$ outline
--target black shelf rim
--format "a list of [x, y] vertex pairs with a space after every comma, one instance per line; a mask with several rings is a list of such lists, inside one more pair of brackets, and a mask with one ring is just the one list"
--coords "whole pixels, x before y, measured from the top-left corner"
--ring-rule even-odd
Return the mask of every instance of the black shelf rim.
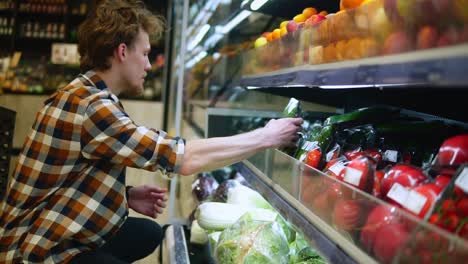
[[468, 88], [468, 76], [463, 69], [468, 68], [468, 54], [464, 56], [421, 60], [417, 61], [400, 62], [383, 64], [375, 63], [370, 64], [364, 63], [360, 64], [357, 59], [355, 66], [332, 67], [327, 69], [315, 66], [290, 68], [283, 70], [260, 75], [242, 77], [239, 85], [249, 89], [258, 89], [276, 87], [303, 87], [329, 89], [383, 88], [381, 89], [394, 88], [424, 88], [429, 86], [443, 88], [448, 86], [453, 87], [464, 88]]

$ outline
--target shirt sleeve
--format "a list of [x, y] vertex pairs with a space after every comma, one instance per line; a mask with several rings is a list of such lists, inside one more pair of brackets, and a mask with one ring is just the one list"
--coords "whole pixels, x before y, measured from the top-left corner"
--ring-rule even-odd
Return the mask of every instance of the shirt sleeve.
[[159, 169], [165, 172], [172, 173], [177, 173], [180, 168], [180, 164], [183, 157], [185, 146], [185, 140], [179, 137], [170, 137], [164, 131], [160, 131], [142, 126], [138, 126], [132, 121], [119, 104], [111, 99], [100, 99], [90, 104], [85, 112], [82, 125], [81, 146], [82, 155], [88, 159], [106, 159], [113, 163], [138, 168], [154, 171]]

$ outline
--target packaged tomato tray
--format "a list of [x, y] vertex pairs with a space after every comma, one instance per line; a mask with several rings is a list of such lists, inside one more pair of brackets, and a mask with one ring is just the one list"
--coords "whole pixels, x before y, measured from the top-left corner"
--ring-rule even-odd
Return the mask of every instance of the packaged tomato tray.
[[465, 263], [468, 258], [468, 223], [468, 163], [459, 167], [455, 173], [440, 198], [436, 203], [429, 217], [429, 223], [424, 222], [420, 223], [418, 227], [412, 234], [411, 239], [407, 239], [396, 257], [398, 263]]
[[468, 165], [463, 165], [457, 170], [443, 195], [436, 204], [432, 213], [428, 221], [433, 224], [449, 232], [457, 235], [464, 239], [468, 240]]

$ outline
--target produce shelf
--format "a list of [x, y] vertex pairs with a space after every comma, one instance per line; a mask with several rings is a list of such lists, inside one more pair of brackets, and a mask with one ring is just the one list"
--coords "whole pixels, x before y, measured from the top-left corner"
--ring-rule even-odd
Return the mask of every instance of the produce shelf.
[[243, 7], [247, 10], [255, 11], [266, 14], [285, 18], [290, 19], [296, 15], [301, 13], [303, 9], [309, 7], [313, 7], [319, 10], [325, 10], [329, 12], [335, 12], [339, 10], [339, 1], [334, 1], [322, 0], [310, 2], [311, 1], [300, 1], [280, 0], [276, 0], [268, 1], [262, 6], [257, 10], [251, 10], [251, 4], [256, 0], [248, 0]]
[[377, 88], [384, 89], [405, 87], [410, 88], [444, 87], [448, 86], [455, 87], [466, 87], [468, 83], [468, 76], [465, 70], [468, 66], [468, 44], [463, 44], [457, 46], [420, 51], [416, 51], [400, 54], [324, 64], [316, 65], [307, 65], [283, 69], [263, 74], [243, 76], [240, 82], [241, 86], [251, 89], [278, 87], [308, 87], [326, 89], [344, 89]]
[[[421, 256], [418, 249], [435, 246], [429, 237], [436, 237], [443, 242], [438, 250], [430, 253], [433, 260], [438, 258], [450, 262], [468, 253], [468, 242], [415, 217], [374, 197], [306, 165], [277, 150], [270, 150], [259, 154], [248, 160], [235, 165], [236, 168], [252, 187], [265, 197], [290, 223], [302, 231], [313, 247], [317, 248], [330, 263], [394, 263], [421, 263]], [[338, 185], [343, 192], [350, 194], [350, 200], [360, 204], [359, 215], [365, 219], [377, 208], [385, 207], [392, 211], [392, 216], [407, 229], [405, 238], [393, 247], [389, 254], [377, 256], [369, 252], [360, 233], [364, 230], [372, 230], [373, 225], [357, 226], [354, 231], [344, 231], [334, 219], [334, 206], [321, 208], [314, 202], [321, 193], [325, 193], [331, 188], [336, 188]], [[380, 237], [370, 241], [371, 249], [381, 246], [385, 239], [396, 239], [395, 237], [385, 238]], [[270, 159], [269, 165], [262, 168], [261, 159]], [[373, 223], [377, 226], [392, 224], [388, 223]], [[444, 252], [442, 257], [439, 255]]]

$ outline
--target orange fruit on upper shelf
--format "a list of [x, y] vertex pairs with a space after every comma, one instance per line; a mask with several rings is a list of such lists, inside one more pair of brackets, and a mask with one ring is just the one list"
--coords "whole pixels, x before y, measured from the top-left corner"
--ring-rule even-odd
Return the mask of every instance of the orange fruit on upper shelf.
[[312, 7], [307, 7], [309, 8], [305, 8], [302, 13], [307, 18], [312, 17], [310, 16], [315, 15], [317, 14], [317, 10], [316, 9]]
[[326, 16], [328, 15], [328, 12], [324, 10], [320, 12], [319, 15]]
[[275, 40], [280, 38], [281, 36], [281, 30], [279, 29], [275, 29], [272, 33], [272, 39]]
[[357, 7], [361, 5], [364, 1], [365, 0], [340, 0], [340, 10], [352, 9]]

